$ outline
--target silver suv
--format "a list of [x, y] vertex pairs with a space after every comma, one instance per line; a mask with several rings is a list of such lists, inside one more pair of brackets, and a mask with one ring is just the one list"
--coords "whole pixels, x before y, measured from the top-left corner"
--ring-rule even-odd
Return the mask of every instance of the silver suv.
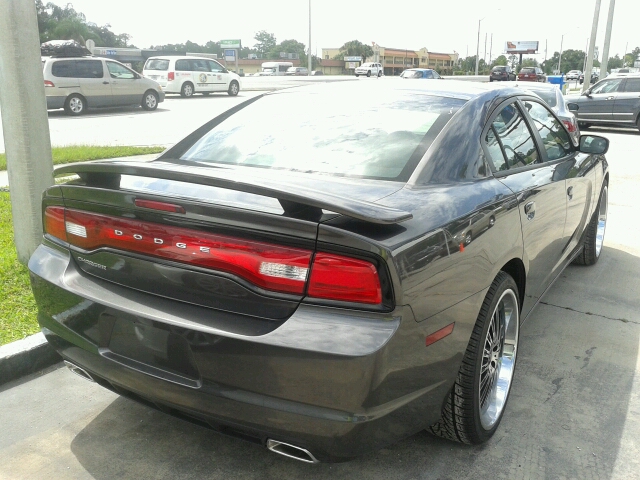
[[117, 61], [96, 57], [43, 57], [43, 72], [47, 109], [55, 109], [64, 108], [69, 115], [79, 115], [85, 112], [87, 108], [139, 105], [146, 110], [155, 110], [158, 104], [164, 100], [164, 93], [161, 86], [156, 81], [145, 78]]
[[368, 77], [375, 76], [379, 77], [383, 75], [383, 66], [379, 63], [365, 63], [355, 69], [355, 76], [357, 77], [361, 75], [365, 75]]

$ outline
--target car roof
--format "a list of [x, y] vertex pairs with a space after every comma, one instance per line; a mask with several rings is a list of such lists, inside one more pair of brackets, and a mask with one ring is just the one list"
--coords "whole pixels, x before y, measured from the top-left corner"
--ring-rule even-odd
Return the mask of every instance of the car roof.
[[193, 56], [185, 55], [165, 55], [161, 56], [156, 56], [150, 57], [146, 60], [158, 59], [159, 60], [184, 59], [196, 59], [213, 60], [217, 61], [217, 59], [208, 57]]
[[427, 68], [409, 68], [404, 71], [434, 71], [433, 69]]
[[556, 84], [533, 82], [524, 82], [512, 81], [510, 82], [501, 82], [502, 86], [509, 87], [521, 88], [531, 90], [560, 90]]

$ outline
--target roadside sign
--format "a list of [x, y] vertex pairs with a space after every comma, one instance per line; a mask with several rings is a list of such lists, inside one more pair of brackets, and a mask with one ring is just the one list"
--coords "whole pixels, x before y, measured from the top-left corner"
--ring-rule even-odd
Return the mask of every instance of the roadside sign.
[[356, 67], [356, 63], [354, 62], [349, 62], [347, 67], [349, 69], [355, 69]]
[[241, 47], [241, 40], [239, 39], [234, 39], [232, 40], [220, 40], [219, 44], [221, 48], [226, 49], [240, 49]]
[[228, 61], [235, 61], [236, 54], [236, 50], [234, 49], [225, 49], [224, 52], [225, 60]]
[[345, 62], [362, 62], [362, 57], [360, 56], [345, 56], [344, 59]]
[[538, 51], [539, 41], [507, 41], [505, 44], [505, 52], [509, 54], [511, 53], [518, 54], [534, 54]]

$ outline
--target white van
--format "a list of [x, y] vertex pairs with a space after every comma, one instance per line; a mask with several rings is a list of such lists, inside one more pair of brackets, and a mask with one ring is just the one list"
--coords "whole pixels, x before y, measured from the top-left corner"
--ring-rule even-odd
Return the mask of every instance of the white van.
[[278, 76], [285, 75], [289, 68], [293, 67], [292, 62], [265, 62], [261, 64], [262, 70], [260, 73], [261, 76]]
[[55, 109], [64, 108], [69, 115], [82, 115], [88, 108], [111, 107], [133, 105], [139, 105], [146, 110], [155, 110], [160, 102], [164, 101], [165, 93], [157, 82], [144, 78], [134, 71], [117, 61], [98, 57], [88, 56], [84, 57], [42, 57], [43, 72], [47, 109]]
[[148, 58], [143, 69], [143, 75], [147, 78], [157, 81], [163, 88], [165, 92], [179, 94], [184, 97], [190, 97], [195, 93], [201, 93], [205, 95], [214, 92], [226, 92], [232, 96], [237, 95], [241, 88], [241, 81], [238, 75], [229, 71], [214, 59], [192, 56], [158, 56]]

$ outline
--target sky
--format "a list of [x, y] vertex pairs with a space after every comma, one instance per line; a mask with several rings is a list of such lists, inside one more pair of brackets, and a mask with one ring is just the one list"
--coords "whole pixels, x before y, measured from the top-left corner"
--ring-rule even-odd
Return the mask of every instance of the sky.
[[[494, 58], [503, 53], [506, 41], [539, 41], [539, 53], [535, 58], [540, 61], [545, 60], [545, 43], [549, 58], [561, 48], [584, 50], [590, 37], [596, 0], [539, 0], [514, 2], [511, 6], [503, 0], [453, 0], [446, 2], [423, 0], [358, 1], [350, 0], [311, 0], [311, 52], [321, 55], [321, 48], [336, 48], [353, 39], [370, 44], [374, 42], [386, 47], [415, 50], [425, 47], [430, 51], [447, 53], [458, 52], [463, 58], [476, 52], [480, 19], [480, 58]], [[256, 32], [263, 30], [274, 34], [277, 40], [295, 39], [307, 45], [309, 36], [309, 0], [242, 0], [238, 2], [220, 2], [213, 0], [188, 0], [177, 4], [158, 2], [140, 2], [129, 0], [71, 0], [73, 7], [84, 14], [88, 21], [101, 25], [110, 24], [112, 32], [131, 34], [131, 42], [139, 48], [190, 41], [201, 44], [211, 41], [241, 38], [243, 46], [254, 46]], [[640, 4], [639, 0], [616, 0], [610, 51], [610, 57], [628, 51], [640, 45], [640, 29], [638, 23]], [[602, 51], [610, 0], [602, 0], [595, 45]], [[53, 0], [55, 4], [64, 5], [68, 0]]]

